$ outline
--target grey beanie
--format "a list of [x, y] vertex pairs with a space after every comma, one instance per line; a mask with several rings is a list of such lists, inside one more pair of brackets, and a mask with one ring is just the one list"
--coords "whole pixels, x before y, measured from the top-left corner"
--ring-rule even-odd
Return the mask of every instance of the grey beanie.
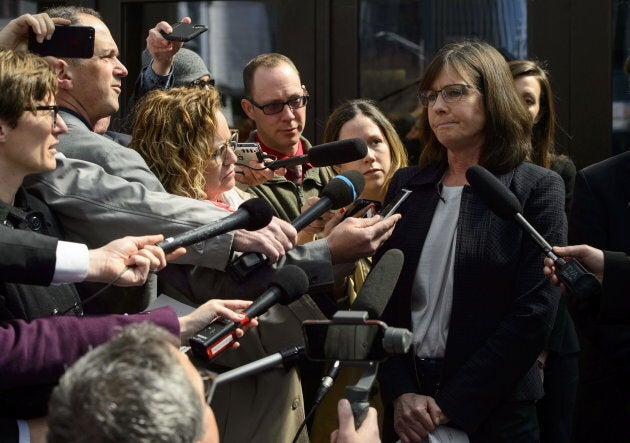
[[[192, 82], [206, 75], [213, 78], [201, 57], [193, 51], [182, 47], [175, 55], [173, 61], [173, 87], [188, 86]], [[145, 49], [142, 54], [142, 65], [145, 66], [149, 65], [151, 61], [151, 56]]]

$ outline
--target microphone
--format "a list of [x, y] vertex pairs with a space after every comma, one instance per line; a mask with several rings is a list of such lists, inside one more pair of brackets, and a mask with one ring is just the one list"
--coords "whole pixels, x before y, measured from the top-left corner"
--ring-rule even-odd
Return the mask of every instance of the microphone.
[[215, 357], [230, 346], [236, 339], [235, 332], [237, 328], [247, 324], [253, 318], [263, 314], [271, 307], [277, 303], [288, 304], [298, 299], [307, 291], [309, 284], [308, 277], [302, 269], [294, 265], [288, 265], [275, 272], [267, 290], [242, 312], [246, 317], [239, 322], [234, 322], [221, 318], [216, 320], [205, 328], [194, 335], [189, 341], [191, 348], [196, 355], [210, 359]]
[[363, 190], [364, 184], [364, 179], [362, 174], [358, 171], [350, 170], [334, 177], [323, 189], [320, 194], [320, 199], [302, 214], [293, 220], [292, 225], [298, 231], [302, 230], [308, 225], [330, 209], [338, 209], [354, 202]]
[[309, 163], [316, 167], [331, 166], [346, 163], [364, 158], [367, 154], [367, 147], [366, 142], [362, 139], [356, 138], [348, 139], [331, 142], [312, 147], [308, 150], [307, 154], [274, 161], [265, 165], [266, 167], [273, 170], [284, 167], [304, 164]]
[[287, 371], [293, 367], [304, 355], [304, 346], [293, 346], [280, 351], [263, 358], [225, 372], [218, 374], [213, 380], [207, 398], [209, 404], [216, 387], [219, 385], [242, 379], [242, 378], [251, 376], [275, 367], [281, 363]]
[[491, 173], [481, 166], [476, 165], [469, 168], [466, 173], [466, 178], [471, 186], [489, 208], [498, 216], [507, 220], [515, 219], [520, 226], [536, 243], [549, 258], [553, 260], [557, 270], [556, 274], [572, 294], [578, 298], [585, 298], [595, 293], [601, 289], [601, 285], [594, 275], [590, 273], [576, 260], [567, 260], [554, 254], [551, 246], [521, 214], [522, 209], [520, 203], [514, 194], [506, 187]]
[[396, 286], [404, 261], [404, 255], [400, 249], [390, 249], [384, 253], [379, 261], [369, 272], [353, 304], [351, 305], [350, 310], [355, 311], [367, 311], [369, 319], [379, 319], [381, 316]]
[[246, 201], [233, 213], [221, 219], [208, 224], [180, 234], [168, 238], [156, 244], [167, 254], [182, 246], [187, 246], [238, 229], [244, 229], [252, 231], [260, 229], [268, 225], [273, 217], [273, 210], [268, 202], [260, 198], [255, 198]]
[[[397, 283], [404, 261], [404, 254], [398, 249], [391, 249], [386, 251], [378, 262], [369, 272], [354, 302], [349, 309], [352, 311], [367, 311], [369, 319], [378, 319], [382, 314], [390, 298]], [[314, 407], [318, 406], [332, 386], [339, 372], [340, 362], [337, 360], [329, 369], [327, 373], [322, 379], [315, 398]], [[329, 349], [338, 348], [345, 345], [341, 343], [338, 339], [335, 343], [330, 343]]]
[[[364, 186], [364, 179], [362, 173], [352, 170], [336, 176], [324, 187], [320, 194], [320, 199], [312, 206], [291, 223], [298, 232], [330, 209], [337, 209], [352, 203], [362, 191]], [[229, 264], [227, 270], [228, 272], [235, 281], [242, 282], [253, 272], [268, 262], [267, 257], [260, 253], [251, 252], [243, 254]]]

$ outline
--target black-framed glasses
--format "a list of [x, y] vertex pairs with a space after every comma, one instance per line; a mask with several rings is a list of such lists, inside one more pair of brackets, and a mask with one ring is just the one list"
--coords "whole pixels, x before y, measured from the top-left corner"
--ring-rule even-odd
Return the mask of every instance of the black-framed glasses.
[[49, 110], [53, 111], [52, 129], [53, 128], [54, 130], [57, 126], [57, 118], [59, 111], [59, 105], [54, 104], [56, 105], [44, 105], [36, 106], [35, 109], [39, 111], [42, 110]]
[[189, 83], [189, 86], [203, 88], [207, 86], [215, 86], [215, 80], [212, 78], [208, 80], [202, 79], [197, 79]]
[[283, 102], [274, 102], [263, 105], [258, 104], [252, 98], [247, 98], [248, 101], [257, 108], [263, 111], [264, 115], [270, 115], [277, 114], [283, 111], [284, 107], [288, 105], [291, 110], [299, 109], [307, 105], [309, 97], [309, 95], [304, 95], [302, 96], [295, 97]]
[[422, 90], [419, 94], [419, 100], [423, 107], [430, 107], [434, 105], [437, 100], [439, 94], [441, 94], [444, 101], [450, 103], [459, 101], [467, 94], [467, 90], [472, 88], [471, 86], [464, 84], [450, 84], [437, 91], [429, 90]]
[[237, 146], [239, 133], [238, 130], [231, 130], [231, 135], [229, 140], [222, 144], [214, 150], [211, 157], [214, 161], [222, 163], [225, 159], [226, 154], [228, 149], [235, 150]]

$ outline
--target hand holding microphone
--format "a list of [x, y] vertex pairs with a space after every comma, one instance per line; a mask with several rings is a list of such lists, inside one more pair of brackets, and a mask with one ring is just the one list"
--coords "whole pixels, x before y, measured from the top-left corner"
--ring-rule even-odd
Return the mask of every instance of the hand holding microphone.
[[277, 270], [269, 284], [269, 288], [242, 312], [243, 318], [239, 321], [227, 321], [219, 319], [194, 335], [190, 340], [190, 345], [194, 353], [198, 356], [208, 359], [215, 357], [233, 344], [237, 338], [235, 331], [240, 327], [248, 324], [250, 320], [263, 314], [277, 303], [288, 304], [296, 300], [307, 292], [309, 284], [308, 278], [302, 269], [293, 265], [288, 265]]
[[466, 173], [466, 177], [470, 185], [492, 211], [501, 218], [508, 220], [514, 219], [520, 226], [537, 244], [548, 258], [552, 260], [556, 268], [556, 275], [574, 296], [580, 298], [585, 298], [601, 290], [601, 285], [594, 275], [590, 273], [576, 260], [567, 260], [554, 254], [551, 246], [529, 223], [522, 215], [520, 203], [514, 194], [508, 189], [491, 173], [481, 166], [477, 165], [469, 168]]

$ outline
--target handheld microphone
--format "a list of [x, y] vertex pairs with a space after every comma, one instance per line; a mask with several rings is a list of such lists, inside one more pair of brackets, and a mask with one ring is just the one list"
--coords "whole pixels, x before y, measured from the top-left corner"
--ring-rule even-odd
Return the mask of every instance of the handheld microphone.
[[[382, 314], [390, 298], [397, 283], [404, 261], [404, 254], [398, 249], [391, 249], [386, 251], [378, 262], [369, 272], [354, 302], [349, 309], [352, 311], [367, 311], [369, 319], [378, 319]], [[337, 360], [329, 369], [327, 373], [322, 379], [316, 395], [314, 407], [320, 404], [324, 397], [332, 386], [339, 372], [340, 362]], [[331, 344], [330, 348], [343, 346], [338, 340], [336, 344]], [[369, 408], [369, 400], [367, 404]]]
[[312, 147], [308, 150], [307, 154], [274, 161], [265, 165], [266, 167], [273, 170], [284, 167], [304, 164], [309, 163], [316, 167], [320, 167], [336, 165], [346, 163], [364, 158], [367, 154], [367, 147], [366, 142], [362, 139], [356, 138], [348, 139], [331, 142]]
[[293, 265], [288, 265], [276, 271], [267, 290], [262, 294], [247, 308], [242, 313], [245, 317], [239, 322], [233, 322], [223, 319], [218, 319], [194, 335], [189, 341], [191, 348], [196, 355], [208, 359], [213, 358], [232, 345], [236, 338], [235, 333], [236, 329], [249, 323], [251, 319], [264, 313], [271, 307], [277, 303], [288, 304], [298, 299], [307, 291], [309, 284], [308, 277], [302, 269]]
[[363, 190], [364, 184], [364, 179], [362, 174], [358, 171], [350, 170], [334, 177], [321, 191], [319, 200], [298, 217], [293, 220], [292, 225], [298, 231], [302, 230], [308, 225], [330, 209], [338, 209], [354, 202]]
[[567, 260], [554, 254], [551, 246], [521, 214], [521, 204], [513, 193], [507, 188], [491, 173], [481, 166], [476, 165], [469, 168], [466, 173], [466, 178], [475, 191], [495, 214], [504, 219], [508, 220], [515, 219], [520, 226], [535, 242], [549, 258], [553, 260], [557, 270], [556, 274], [574, 296], [581, 298], [588, 297], [601, 289], [601, 285], [594, 275], [590, 273], [576, 260]]
[[[312, 206], [292, 222], [292, 224], [298, 232], [330, 209], [338, 209], [351, 203], [363, 192], [364, 182], [363, 175], [357, 171], [351, 170], [336, 176], [324, 187], [320, 194], [320, 199]], [[227, 270], [234, 280], [241, 282], [245, 280], [250, 274], [268, 262], [267, 257], [260, 253], [251, 252], [243, 254], [229, 264]]]
[[261, 229], [269, 224], [273, 216], [273, 210], [268, 202], [260, 198], [255, 198], [246, 201], [233, 213], [221, 219], [208, 224], [180, 234], [168, 238], [156, 244], [167, 254], [182, 246], [187, 246], [238, 229], [245, 229], [251, 231]]

